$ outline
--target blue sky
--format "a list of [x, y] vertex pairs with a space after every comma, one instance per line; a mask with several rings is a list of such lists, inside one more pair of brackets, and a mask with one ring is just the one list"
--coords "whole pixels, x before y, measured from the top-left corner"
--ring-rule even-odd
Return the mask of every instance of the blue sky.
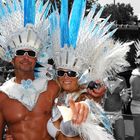
[[[129, 2], [134, 9], [134, 14], [138, 16], [140, 20], [140, 0], [115, 0], [115, 3], [119, 3], [117, 2], [122, 3], [128, 4]], [[98, 0], [98, 2], [102, 5], [114, 3], [114, 0]]]

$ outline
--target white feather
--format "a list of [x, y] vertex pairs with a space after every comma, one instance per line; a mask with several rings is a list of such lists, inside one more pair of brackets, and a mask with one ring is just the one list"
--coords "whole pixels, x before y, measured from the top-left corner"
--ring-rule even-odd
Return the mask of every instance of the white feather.
[[85, 123], [84, 123], [79, 126], [75, 126], [79, 133], [81, 137], [85, 140], [115, 140], [113, 136], [106, 131], [106, 130], [93, 120], [94, 119], [90, 117], [92, 116], [89, 116]]

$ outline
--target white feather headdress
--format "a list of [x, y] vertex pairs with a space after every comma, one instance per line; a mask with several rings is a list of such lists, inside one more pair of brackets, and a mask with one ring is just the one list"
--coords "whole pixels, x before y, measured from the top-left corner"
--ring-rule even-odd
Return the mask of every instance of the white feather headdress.
[[[123, 70], [123, 67], [130, 65], [125, 59], [125, 55], [129, 50], [129, 43], [114, 42], [112, 39], [110, 39], [117, 29], [116, 28], [111, 31], [110, 30], [114, 23], [108, 23], [110, 16], [105, 19], [101, 21], [100, 17], [104, 8], [103, 7], [96, 13], [96, 9], [97, 5], [95, 3], [92, 8], [89, 12], [87, 16], [84, 17], [85, 11], [85, 1], [83, 0], [81, 1], [75, 0], [72, 9], [69, 22], [68, 21], [66, 14], [62, 13], [67, 9], [65, 1], [62, 0], [61, 10], [62, 12], [60, 16], [60, 26], [59, 24], [59, 15], [57, 11], [56, 11], [54, 20], [58, 22], [53, 25], [55, 25], [55, 29], [52, 34], [52, 43], [55, 63], [57, 68], [62, 68], [74, 70], [82, 74], [81, 75], [80, 80], [84, 80], [86, 76], [87, 80], [94, 80], [98, 79], [103, 80], [105, 76], [107, 76], [108, 71], [111, 71], [115, 69], [115, 72], [119, 72]], [[78, 6], [77, 8], [75, 3], [80, 3]], [[79, 5], [81, 6], [81, 10], [80, 10]], [[76, 9], [78, 9], [78, 14]], [[79, 26], [76, 25], [79, 24]]]
[[50, 43], [47, 42], [50, 40], [48, 33], [49, 34], [48, 30], [50, 25], [49, 21], [46, 17], [48, 13], [50, 6], [49, 2], [43, 5], [43, 1], [39, 0], [36, 1], [36, 4], [34, 0], [22, 0], [20, 1], [16, 0], [10, 1], [12, 0], [6, 0], [6, 4], [1, 1], [0, 2], [0, 31], [1, 35], [0, 36], [0, 51], [1, 49], [0, 56], [1, 58], [7, 61], [11, 61], [14, 56], [15, 50], [23, 48], [31, 49], [37, 52], [38, 53], [44, 47], [48, 47], [46, 46]]
[[102, 80], [106, 77], [108, 77], [108, 75], [113, 74], [113, 75], [120, 72], [125, 71], [129, 64], [126, 59], [126, 55], [130, 48], [129, 45], [130, 45], [134, 42], [129, 42], [123, 43], [119, 41], [114, 41], [113, 39], [109, 39], [104, 42], [104, 43], [97, 47], [95, 46], [96, 42], [92, 41], [88, 47], [87, 43], [85, 43], [85, 46], [80, 48], [83, 49], [83, 48], [88, 50], [88, 48], [92, 50], [89, 51], [92, 51], [92, 55], [89, 55], [89, 52], [86, 51], [84, 54], [87, 58], [87, 63], [90, 64], [90, 73], [89, 73], [93, 80], [98, 80], [96, 79]]

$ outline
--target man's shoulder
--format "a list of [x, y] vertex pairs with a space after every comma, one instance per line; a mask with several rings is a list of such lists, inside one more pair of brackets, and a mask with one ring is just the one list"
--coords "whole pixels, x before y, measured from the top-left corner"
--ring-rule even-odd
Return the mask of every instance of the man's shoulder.
[[6, 94], [1, 91], [0, 92], [0, 103], [3, 101], [8, 98]]
[[61, 89], [58, 81], [56, 80], [50, 80], [49, 82], [48, 80], [48, 85], [47, 90], [50, 92], [52, 92], [52, 94], [58, 95], [58, 93], [59, 93]]

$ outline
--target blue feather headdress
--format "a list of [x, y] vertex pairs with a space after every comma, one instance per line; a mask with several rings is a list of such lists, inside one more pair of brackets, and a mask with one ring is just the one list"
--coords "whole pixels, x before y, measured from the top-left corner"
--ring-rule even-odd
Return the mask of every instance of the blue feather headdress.
[[10, 1], [12, 0], [7, 0], [4, 4], [1, 0], [0, 3], [0, 34], [1, 32], [0, 39], [0, 43], [1, 47], [0, 48], [1, 52], [0, 53], [0, 57], [5, 60], [10, 62], [14, 56], [15, 51], [18, 49], [24, 48], [31, 49], [37, 52], [38, 56], [38, 60], [41, 56], [39, 52], [44, 47], [46, 48], [50, 42], [49, 33], [49, 29], [50, 23], [47, 17], [51, 6], [49, 2], [48, 2], [43, 5], [43, 1], [41, 0], [24, 0], [18, 1], [20, 0], [16, 0]]

